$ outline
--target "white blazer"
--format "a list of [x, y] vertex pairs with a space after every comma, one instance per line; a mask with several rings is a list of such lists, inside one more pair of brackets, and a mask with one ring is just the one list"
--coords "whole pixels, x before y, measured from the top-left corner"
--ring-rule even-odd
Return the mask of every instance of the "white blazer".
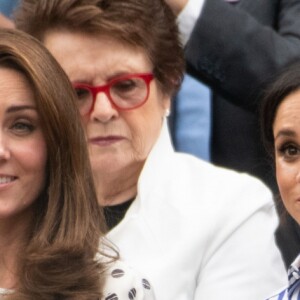
[[287, 284], [285, 269], [279, 251], [275, 245], [274, 234], [278, 221], [270, 191], [262, 182], [248, 175], [216, 167], [190, 155], [175, 153], [172, 147], [166, 123], [164, 123], [162, 131], [145, 164], [138, 182], [138, 194], [122, 221], [108, 233], [108, 238], [119, 247], [121, 256], [130, 265], [144, 274], [153, 286], [157, 300], [257, 300], [264, 299], [273, 291]]

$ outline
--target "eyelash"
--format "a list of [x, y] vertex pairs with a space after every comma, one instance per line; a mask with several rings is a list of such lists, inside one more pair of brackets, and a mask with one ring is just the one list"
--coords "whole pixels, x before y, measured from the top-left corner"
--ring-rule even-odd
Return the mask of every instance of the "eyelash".
[[[296, 159], [297, 156], [300, 156], [300, 147], [296, 144], [292, 142], [287, 142], [289, 143], [285, 143], [279, 146], [277, 151], [278, 151], [280, 156], [283, 156], [285, 160], [291, 161], [295, 159]], [[295, 152], [291, 154], [287, 152], [290, 150], [292, 150]]]
[[34, 131], [35, 130], [35, 126], [29, 122], [27, 121], [17, 120], [19, 121], [16, 121], [12, 124], [11, 129], [15, 133], [19, 135], [25, 135]]

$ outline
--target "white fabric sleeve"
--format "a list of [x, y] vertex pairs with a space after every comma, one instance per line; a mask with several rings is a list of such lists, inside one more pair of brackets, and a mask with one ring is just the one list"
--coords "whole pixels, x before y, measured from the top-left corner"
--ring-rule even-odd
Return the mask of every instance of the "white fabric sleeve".
[[221, 299], [240, 300], [266, 299], [270, 295], [277, 290], [287, 285], [287, 278], [285, 269], [279, 251], [274, 242], [274, 233], [278, 225], [278, 219], [271, 193], [257, 179], [256, 182], [249, 177], [249, 181], [239, 182], [236, 186], [236, 191], [232, 193], [231, 204], [227, 200], [223, 208], [219, 207], [222, 212], [218, 220], [219, 224], [215, 231], [213, 244], [217, 245], [205, 251], [209, 251], [209, 257], [199, 275], [197, 289], [195, 293], [194, 300], [208, 299], [213, 300]]
[[190, 36], [194, 26], [198, 18], [201, 14], [204, 4], [206, 0], [189, 0], [188, 2], [177, 18], [177, 21], [180, 34], [180, 38], [183, 45], [184, 46], [185, 46]]

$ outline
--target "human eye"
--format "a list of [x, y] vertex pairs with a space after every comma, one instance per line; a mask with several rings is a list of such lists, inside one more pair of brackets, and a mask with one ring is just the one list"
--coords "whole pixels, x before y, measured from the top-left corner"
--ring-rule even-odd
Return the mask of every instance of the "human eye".
[[290, 142], [286, 142], [288, 143], [284, 143], [278, 147], [277, 151], [281, 157], [282, 157], [287, 161], [292, 161], [296, 159], [300, 156], [300, 148], [298, 144]]
[[134, 91], [139, 88], [138, 80], [133, 78], [131, 79], [124, 79], [116, 81], [112, 86], [112, 88], [114, 91], [115, 92], [124, 94], [129, 93]]
[[77, 96], [77, 99], [80, 100], [85, 100], [90, 97], [90, 92], [87, 88], [81, 87], [75, 87], [75, 92]]
[[19, 119], [21, 120], [16, 120], [11, 124], [10, 128], [9, 128], [12, 133], [20, 136], [27, 135], [34, 131], [36, 128], [36, 127], [31, 121], [23, 119]]

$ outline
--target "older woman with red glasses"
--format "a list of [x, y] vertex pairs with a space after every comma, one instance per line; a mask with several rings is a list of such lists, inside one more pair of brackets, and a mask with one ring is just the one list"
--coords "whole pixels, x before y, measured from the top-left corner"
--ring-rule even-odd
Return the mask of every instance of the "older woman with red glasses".
[[17, 27], [33, 35], [42, 41], [62, 66], [73, 85], [78, 97], [77, 102], [86, 135], [99, 204], [105, 207], [109, 238], [119, 247], [121, 256], [148, 278], [153, 285], [157, 299], [165, 300], [218, 299], [243, 300], [262, 299], [279, 285], [285, 284], [284, 267], [273, 236], [278, 222], [270, 191], [259, 181], [249, 176], [215, 167], [191, 156], [173, 152], [166, 121], [172, 97], [180, 85], [184, 68], [183, 54], [177, 35], [177, 29], [173, 14], [162, 0], [54, 0], [42, 1], [22, 0], [16, 16]]

